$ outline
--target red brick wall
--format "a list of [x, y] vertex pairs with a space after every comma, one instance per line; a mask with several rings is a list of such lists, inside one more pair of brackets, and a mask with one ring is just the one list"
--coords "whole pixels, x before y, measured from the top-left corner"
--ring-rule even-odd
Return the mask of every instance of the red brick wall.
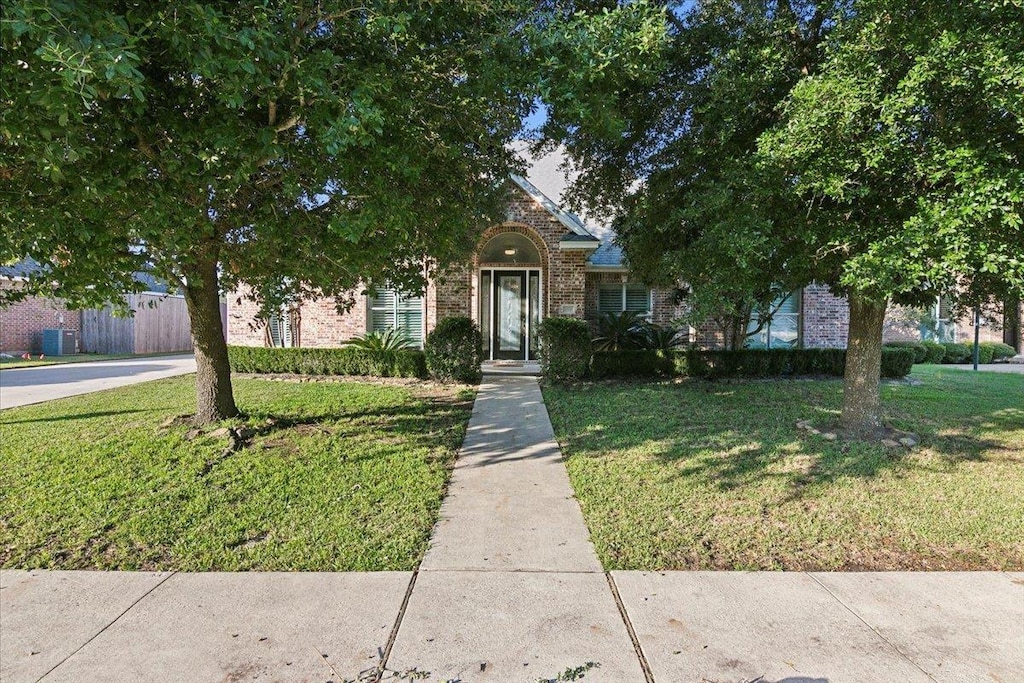
[[[0, 309], [0, 352], [18, 356], [24, 352], [38, 353], [42, 350], [42, 329], [61, 328], [81, 331], [81, 312], [67, 309], [61, 300], [38, 297], [30, 297], [23, 301]], [[16, 286], [10, 280], [0, 281], [0, 287], [9, 288]]]
[[849, 325], [849, 307], [845, 298], [832, 295], [827, 286], [812, 284], [803, 289], [801, 299], [800, 320], [801, 334], [800, 338], [802, 346], [806, 348], [846, 348]]
[[[335, 298], [307, 299], [298, 306], [299, 342], [303, 347], [338, 347], [356, 336], [367, 333], [367, 298], [357, 294], [352, 308], [342, 314], [338, 314]], [[244, 288], [228, 295], [227, 334], [228, 345], [265, 346], [267, 337], [264, 321], [257, 318], [258, 306], [246, 297], [249, 288]]]

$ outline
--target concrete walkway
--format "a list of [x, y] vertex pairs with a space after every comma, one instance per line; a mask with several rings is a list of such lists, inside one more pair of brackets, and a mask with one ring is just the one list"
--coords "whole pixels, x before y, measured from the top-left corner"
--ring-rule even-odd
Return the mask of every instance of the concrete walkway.
[[115, 360], [73, 363], [25, 368], [11, 368], [0, 371], [0, 409], [10, 408], [163, 378], [195, 372], [196, 368], [194, 358], [191, 354], [154, 356]]
[[414, 667], [431, 672], [435, 681], [534, 681], [595, 661], [601, 666], [586, 676], [588, 681], [644, 681], [644, 675], [626, 627], [594, 551], [548, 419], [536, 378], [486, 376], [475, 403], [467, 434], [428, 552], [421, 566], [388, 665], [399, 672]]
[[430, 548], [418, 571], [344, 574], [260, 573], [0, 572], [0, 681], [405, 681], [534, 683], [594, 662], [584, 680], [613, 682], [832, 683], [1018, 681], [1024, 665], [1024, 573], [884, 573], [602, 572], [590, 543], [534, 378], [487, 376], [483, 384]]

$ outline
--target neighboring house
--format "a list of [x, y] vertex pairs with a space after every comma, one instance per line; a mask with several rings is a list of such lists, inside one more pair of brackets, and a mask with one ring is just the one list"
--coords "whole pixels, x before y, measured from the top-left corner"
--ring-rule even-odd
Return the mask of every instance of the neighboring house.
[[[658, 324], [670, 324], [686, 312], [675, 288], [650, 288], [633, 278], [610, 229], [587, 227], [581, 219], [561, 208], [525, 177], [512, 176], [513, 193], [504, 222], [482, 227], [475, 253], [465, 265], [447, 270], [428, 285], [423, 296], [408, 297], [384, 288], [374, 296], [357, 296], [354, 307], [340, 315], [333, 299], [306, 300], [268, 320], [257, 320], [258, 308], [240, 291], [228, 297], [227, 336], [229, 345], [339, 347], [357, 335], [397, 327], [420, 345], [440, 318], [464, 315], [474, 320], [483, 332], [485, 358], [492, 360], [531, 360], [537, 358], [539, 321], [552, 315], [584, 318], [594, 325], [603, 313], [635, 312]], [[810, 285], [777, 303], [771, 322], [748, 338], [750, 344], [763, 347], [845, 347], [850, 311], [845, 299], [832, 295], [826, 286]], [[689, 331], [691, 341], [702, 346], [721, 346], [724, 336], [710, 324]], [[886, 339], [922, 338], [919, 329], [911, 336], [906, 324], [887, 325]]]
[[[63, 329], [81, 332], [81, 313], [67, 308], [62, 300], [44, 297], [28, 297], [22, 301], [0, 308], [0, 352], [12, 355], [20, 355], [27, 352], [40, 353], [44, 329]], [[29, 258], [10, 265], [0, 265], [0, 289], [15, 289], [21, 286], [28, 276], [39, 271], [39, 264]]]
[[[167, 285], [144, 272], [136, 273], [136, 280], [143, 284], [148, 291], [126, 295], [129, 308], [136, 312], [131, 318], [113, 316], [111, 307], [98, 310], [70, 310], [61, 299], [33, 296], [0, 309], [0, 352], [12, 355], [42, 352], [43, 329], [74, 330], [77, 334], [79, 352], [121, 354], [191, 351], [192, 346], [188, 316], [183, 298], [168, 292]], [[32, 259], [25, 259], [9, 266], [0, 266], [0, 288], [16, 288], [30, 275], [40, 272], [41, 266]]]

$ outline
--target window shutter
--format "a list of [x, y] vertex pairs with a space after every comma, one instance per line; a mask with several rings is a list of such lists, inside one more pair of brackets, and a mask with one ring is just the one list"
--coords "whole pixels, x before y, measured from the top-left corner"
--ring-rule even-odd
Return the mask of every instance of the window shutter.
[[631, 312], [642, 315], [646, 315], [650, 313], [650, 291], [646, 288], [640, 285], [625, 285], [625, 310]]
[[422, 343], [423, 339], [423, 297], [398, 298], [396, 302], [396, 326], [412, 340], [418, 344]]
[[371, 301], [370, 322], [371, 331], [376, 332], [382, 332], [394, 327], [396, 323], [395, 306], [395, 294], [393, 290], [387, 289], [378, 289], [376, 295]]
[[421, 346], [424, 338], [423, 303], [423, 297], [402, 297], [395, 290], [383, 288], [378, 290], [377, 295], [370, 301], [370, 312], [371, 332], [381, 332], [394, 328], [401, 330], [414, 342]]
[[276, 347], [282, 347], [281, 321], [279, 317], [275, 315], [268, 318], [268, 329], [271, 346]]
[[606, 285], [600, 285], [598, 292], [598, 313], [602, 315], [605, 314], [618, 314], [622, 312], [622, 289], [621, 285]]

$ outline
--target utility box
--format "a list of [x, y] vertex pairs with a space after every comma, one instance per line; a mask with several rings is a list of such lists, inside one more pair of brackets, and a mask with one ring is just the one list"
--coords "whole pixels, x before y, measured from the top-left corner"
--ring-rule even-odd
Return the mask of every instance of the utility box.
[[42, 353], [47, 356], [53, 356], [72, 355], [78, 353], [78, 334], [76, 330], [58, 329], [43, 329]]

